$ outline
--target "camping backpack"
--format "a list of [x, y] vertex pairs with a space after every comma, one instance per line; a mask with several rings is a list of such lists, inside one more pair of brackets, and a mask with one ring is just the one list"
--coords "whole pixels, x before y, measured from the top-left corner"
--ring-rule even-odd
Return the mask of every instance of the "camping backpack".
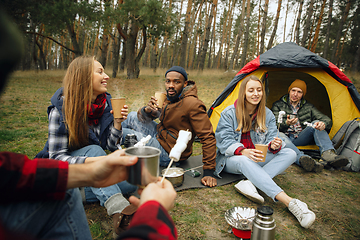
[[355, 118], [355, 119], [345, 122], [332, 139], [332, 142], [337, 154], [339, 155], [343, 155], [349, 158], [350, 161], [348, 165], [344, 167], [344, 170], [350, 171], [354, 171], [359, 172], [360, 168], [360, 118]]

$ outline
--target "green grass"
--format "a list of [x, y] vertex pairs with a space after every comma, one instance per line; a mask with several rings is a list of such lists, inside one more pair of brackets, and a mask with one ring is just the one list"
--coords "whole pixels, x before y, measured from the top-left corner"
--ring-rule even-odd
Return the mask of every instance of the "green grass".
[[[284, 205], [274, 202], [265, 195], [265, 205], [271, 206], [274, 210], [274, 217], [277, 225], [276, 230], [276, 239], [360, 239], [360, 173], [353, 173], [325, 170], [320, 174], [306, 173], [298, 167], [293, 165], [287, 169], [285, 174], [274, 178], [275, 182], [292, 197], [296, 197], [306, 202], [316, 214], [317, 220], [311, 229], [303, 229]], [[42, 149], [47, 139], [48, 124], [46, 111], [52, 95], [61, 85], [65, 71], [46, 71], [42, 72], [31, 71], [27, 72], [14, 72], [5, 90], [0, 98], [0, 151], [11, 151], [25, 154], [32, 158]], [[257, 207], [257, 205], [239, 194], [234, 188], [234, 183], [214, 188], [195, 189], [178, 192], [174, 208], [170, 212], [176, 225], [180, 239], [238, 239], [233, 235], [228, 233], [229, 227], [224, 218], [225, 211], [235, 206]], [[120, 96], [126, 97], [130, 110], [135, 111], [146, 104], [148, 100], [156, 91], [163, 90], [163, 77], [164, 69], [160, 69], [154, 74], [152, 70], [142, 69], [139, 79], [127, 80], [124, 73], [115, 79], [109, 80], [108, 89], [114, 98]], [[224, 73], [219, 71], [207, 70], [202, 73], [189, 71], [189, 78], [196, 81], [200, 98], [205, 104], [209, 108], [214, 100], [234, 77], [235, 73]], [[85, 207], [91, 231], [94, 239], [112, 239], [112, 221], [106, 213], [105, 209], [97, 204], [86, 204]], [[354, 81], [358, 90], [360, 85], [360, 78], [358, 74], [352, 74], [348, 77]], [[194, 155], [199, 155], [202, 151], [200, 143], [194, 142]]]

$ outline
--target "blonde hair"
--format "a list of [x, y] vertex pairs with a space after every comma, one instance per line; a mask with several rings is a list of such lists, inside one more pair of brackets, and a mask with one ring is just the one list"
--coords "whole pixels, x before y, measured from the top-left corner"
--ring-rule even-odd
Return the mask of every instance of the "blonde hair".
[[92, 78], [93, 80], [94, 65], [95, 57], [87, 56], [76, 57], [70, 64], [63, 80], [63, 94], [64, 96], [63, 113], [65, 117], [65, 121], [69, 134], [69, 148], [74, 149], [78, 149], [88, 144], [88, 137], [89, 131], [87, 121], [88, 109], [90, 106], [93, 93]]
[[[260, 79], [253, 75], [250, 75], [243, 80], [240, 86], [236, 107], [236, 115], [238, 123], [238, 127], [237, 127], [236, 131], [248, 132], [252, 129], [258, 129], [263, 132], [267, 129], [265, 122], [266, 120], [266, 112], [265, 108], [266, 102], [266, 98], [263, 84]], [[252, 125], [252, 120], [247, 111], [245, 102], [246, 98], [246, 85], [250, 80], [259, 81], [261, 85], [263, 94], [262, 98], [256, 108], [257, 113], [256, 120], [254, 125]]]

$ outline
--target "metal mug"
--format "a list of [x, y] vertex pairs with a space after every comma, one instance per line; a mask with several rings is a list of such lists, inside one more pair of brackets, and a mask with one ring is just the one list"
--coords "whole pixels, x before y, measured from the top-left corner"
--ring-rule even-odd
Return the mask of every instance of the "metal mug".
[[141, 187], [144, 187], [150, 183], [157, 181], [159, 176], [159, 168], [160, 150], [156, 148], [148, 146], [142, 146], [140, 147], [130, 147], [125, 150], [125, 154], [132, 156], [137, 156], [138, 160], [136, 164], [128, 167], [128, 181], [130, 184], [137, 185]]

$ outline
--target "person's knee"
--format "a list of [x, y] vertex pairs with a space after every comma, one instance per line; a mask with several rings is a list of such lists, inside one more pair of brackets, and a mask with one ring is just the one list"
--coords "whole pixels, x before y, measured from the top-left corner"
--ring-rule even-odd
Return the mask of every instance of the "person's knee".
[[85, 156], [92, 157], [103, 156], [107, 155], [103, 148], [101, 146], [97, 145], [89, 145], [88, 147], [87, 145], [87, 150], [85, 154]]
[[280, 151], [283, 151], [283, 154], [287, 156], [287, 158], [285, 158], [289, 161], [294, 162], [296, 161], [297, 154], [293, 149], [289, 148], [285, 148]]

